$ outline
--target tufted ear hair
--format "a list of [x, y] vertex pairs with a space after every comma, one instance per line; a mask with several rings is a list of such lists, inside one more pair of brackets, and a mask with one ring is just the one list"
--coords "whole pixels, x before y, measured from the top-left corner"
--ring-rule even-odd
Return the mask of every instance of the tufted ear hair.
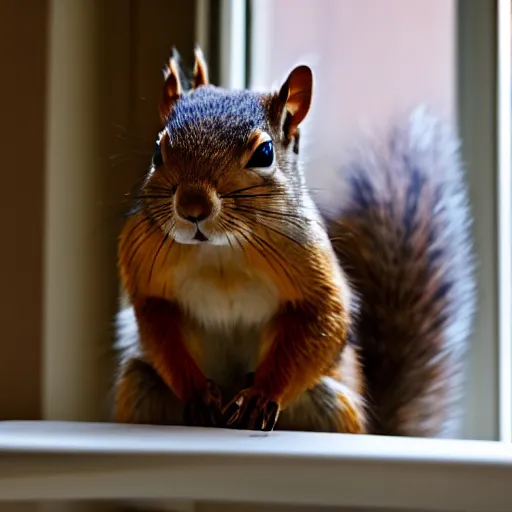
[[164, 84], [162, 94], [162, 100], [160, 104], [160, 116], [162, 124], [165, 125], [173, 105], [183, 93], [183, 87], [181, 67], [181, 58], [176, 48], [172, 47], [172, 53], [167, 66], [163, 69], [164, 77]]
[[196, 45], [194, 51], [194, 56], [193, 81], [193, 87], [194, 89], [201, 86], [209, 84], [208, 69], [207, 64], [202, 51], [198, 44]]

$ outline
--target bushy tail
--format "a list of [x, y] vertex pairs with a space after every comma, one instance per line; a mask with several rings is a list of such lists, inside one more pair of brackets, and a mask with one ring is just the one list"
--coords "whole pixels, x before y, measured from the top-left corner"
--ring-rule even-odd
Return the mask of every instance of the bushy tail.
[[362, 148], [346, 167], [342, 175], [343, 188], [339, 193], [338, 208], [326, 215], [334, 247], [361, 300], [356, 336], [359, 341], [367, 382], [373, 434], [439, 437], [457, 437], [464, 384], [465, 362], [476, 302], [473, 269], [470, 216], [457, 139], [450, 129], [421, 107], [403, 122], [396, 125], [384, 137]]

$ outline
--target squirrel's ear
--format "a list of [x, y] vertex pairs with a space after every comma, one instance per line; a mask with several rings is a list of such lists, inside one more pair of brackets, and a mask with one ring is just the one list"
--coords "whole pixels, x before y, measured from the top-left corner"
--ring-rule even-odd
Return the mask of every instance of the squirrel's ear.
[[172, 55], [167, 66], [164, 70], [164, 84], [162, 96], [162, 101], [160, 105], [160, 115], [162, 123], [165, 124], [174, 103], [183, 94], [183, 88], [180, 77], [180, 56], [176, 49], [173, 46]]
[[310, 107], [312, 98], [313, 78], [311, 69], [304, 64], [293, 69], [285, 82], [282, 86], [278, 95], [279, 101], [284, 108], [283, 111], [284, 120], [283, 129], [285, 133], [285, 137], [289, 140], [297, 134], [299, 125], [307, 115]]
[[195, 58], [193, 73], [193, 89], [203, 85], [208, 85], [209, 81], [208, 74], [208, 68], [202, 51], [198, 44], [196, 45], [194, 51], [194, 60]]

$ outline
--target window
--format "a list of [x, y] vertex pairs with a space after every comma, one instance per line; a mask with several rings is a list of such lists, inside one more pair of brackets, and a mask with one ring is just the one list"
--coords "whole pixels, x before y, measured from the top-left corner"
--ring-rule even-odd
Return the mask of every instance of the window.
[[499, 381], [500, 398], [499, 402], [500, 412], [500, 439], [507, 442], [512, 442], [512, 327], [511, 316], [512, 306], [511, 289], [512, 277], [511, 273], [512, 265], [512, 240], [509, 239], [512, 227], [511, 222], [512, 217], [510, 207], [512, 200], [510, 196], [512, 188], [512, 177], [511, 162], [512, 158], [511, 145], [512, 136], [511, 125], [512, 112], [511, 105], [512, 88], [511, 83], [512, 73], [511, 62], [512, 46], [511, 23], [512, 11], [510, 2], [501, 1], [498, 6], [498, 89], [498, 180], [499, 184], [498, 211], [498, 227], [500, 235], [499, 253], [500, 299], [499, 320], [500, 324]]
[[[510, 439], [510, 383], [511, 367], [508, 304], [510, 285], [508, 254], [508, 170], [510, 130], [509, 82], [510, 38], [507, 34], [508, 17], [501, 17], [497, 25], [497, 12], [508, 7], [490, 2], [446, 1], [412, 2], [397, 0], [355, 2], [328, 0], [314, 6], [312, 0], [281, 0], [277, 2], [252, 2], [251, 65], [248, 80], [252, 87], [267, 88], [280, 79], [298, 62], [310, 62], [316, 73], [315, 94], [311, 111], [305, 123], [307, 147], [306, 170], [310, 186], [324, 190], [335, 189], [336, 171], [343, 161], [346, 151], [369, 131], [381, 132], [394, 117], [422, 103], [432, 106], [438, 114], [458, 126], [469, 183], [475, 226], [474, 232], [478, 261], [479, 311], [471, 350], [464, 437], [470, 439]], [[491, 169], [500, 169], [493, 177]]]
[[[511, 511], [510, 474], [512, 470], [512, 332], [511, 17], [511, 0], [272, 0], [122, 1], [54, 0], [30, 13], [16, 6], [0, 22], [10, 52], [18, 51], [18, 58], [4, 60], [19, 74], [33, 48], [48, 48], [48, 61], [43, 51], [34, 53], [34, 65], [42, 76], [38, 88], [46, 93], [23, 96], [39, 121], [32, 133], [37, 141], [32, 162], [8, 162], [7, 169], [18, 165], [39, 184], [27, 209], [28, 219], [44, 221], [44, 237], [37, 249], [16, 237], [16, 249], [27, 258], [26, 268], [43, 270], [32, 281], [38, 289], [27, 313], [25, 296], [13, 295], [13, 305], [1, 319], [16, 340], [16, 326], [21, 324], [23, 335], [0, 361], [0, 374], [10, 375], [0, 390], [0, 416], [6, 419], [42, 419], [62, 422], [7, 422], [0, 425], [0, 511], [22, 501], [53, 501], [47, 505], [76, 507], [72, 500], [85, 500], [92, 510], [110, 510], [142, 499], [142, 507], [167, 505], [176, 511], [256, 510], [260, 503], [287, 506], [276, 510], [339, 510], [464, 510], [478, 512]], [[471, 194], [479, 268], [479, 308], [469, 372], [464, 440], [450, 441], [337, 436], [301, 433], [263, 434], [121, 426], [105, 423], [83, 424], [102, 419], [111, 372], [109, 326], [117, 301], [115, 248], [123, 196], [147, 165], [158, 124], [156, 109], [161, 83], [160, 68], [174, 42], [188, 59], [196, 38], [208, 57], [213, 82], [232, 87], [269, 88], [300, 60], [312, 65], [318, 78], [315, 102], [304, 131], [308, 149], [307, 176], [312, 187], [329, 190], [333, 174], [312, 169], [336, 169], [346, 149], [364, 131], [382, 128], [395, 112], [427, 100], [459, 127]], [[20, 156], [26, 147], [16, 145], [25, 126], [13, 112], [5, 138]], [[16, 43], [15, 19], [28, 22], [27, 48]], [[6, 219], [17, 206], [6, 196]], [[29, 351], [32, 357], [28, 369], [21, 364]], [[4, 97], [15, 98], [15, 91], [7, 88]], [[108, 157], [120, 152], [113, 166]], [[8, 181], [11, 191], [21, 183]]]

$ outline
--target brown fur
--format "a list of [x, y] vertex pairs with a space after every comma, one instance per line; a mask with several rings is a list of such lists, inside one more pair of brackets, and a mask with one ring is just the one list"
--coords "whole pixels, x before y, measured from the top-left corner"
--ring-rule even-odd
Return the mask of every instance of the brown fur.
[[[351, 295], [318, 213], [302, 185], [296, 159], [298, 126], [309, 109], [311, 94], [311, 73], [306, 67], [300, 67], [292, 72], [278, 94], [254, 95], [264, 112], [268, 122], [247, 134], [242, 148], [202, 147], [201, 154], [191, 153], [169, 129], [160, 140], [164, 165], [149, 173], [141, 190], [139, 211], [127, 220], [120, 237], [118, 262], [121, 279], [135, 313], [138, 329], [138, 355], [124, 360], [116, 388], [116, 420], [128, 422], [164, 422], [175, 414], [162, 412], [162, 405], [146, 406], [154, 398], [145, 384], [143, 397], [139, 389], [143, 379], [152, 379], [156, 403], [166, 396], [163, 386], [168, 388], [184, 408], [199, 395], [212, 399], [205, 390], [211, 381], [206, 369], [211, 361], [205, 361], [199, 325], [190, 315], [204, 315], [200, 311], [183, 309], [183, 283], [190, 279], [199, 280], [204, 288], [226, 297], [238, 297], [250, 283], [275, 295], [275, 310], [269, 318], [263, 316], [257, 328], [261, 330], [257, 358], [251, 386], [231, 390], [223, 399], [224, 424], [232, 427], [272, 429], [281, 409], [284, 425], [290, 418], [300, 416], [303, 428], [352, 432], [364, 432], [364, 410], [358, 393], [361, 386], [357, 362], [345, 348], [350, 327]], [[228, 246], [207, 249], [216, 263], [212, 264], [202, 244], [190, 245], [177, 242], [175, 232], [192, 237], [198, 226], [172, 213], [182, 188], [190, 186], [202, 192], [204, 199], [213, 205], [210, 217], [201, 223], [201, 229], [210, 240], [222, 238], [227, 231], [234, 234]], [[163, 119], [168, 122], [184, 93], [176, 61], [171, 59], [164, 87]], [[270, 176], [243, 168], [255, 150], [269, 136], [274, 142], [276, 171]], [[204, 63], [196, 61], [196, 85], [206, 89]], [[211, 136], [198, 130], [197, 140]], [[311, 407], [319, 407], [318, 413], [311, 418]], [[350, 359], [347, 381], [342, 377]], [[194, 302], [200, 298], [185, 296]]]

